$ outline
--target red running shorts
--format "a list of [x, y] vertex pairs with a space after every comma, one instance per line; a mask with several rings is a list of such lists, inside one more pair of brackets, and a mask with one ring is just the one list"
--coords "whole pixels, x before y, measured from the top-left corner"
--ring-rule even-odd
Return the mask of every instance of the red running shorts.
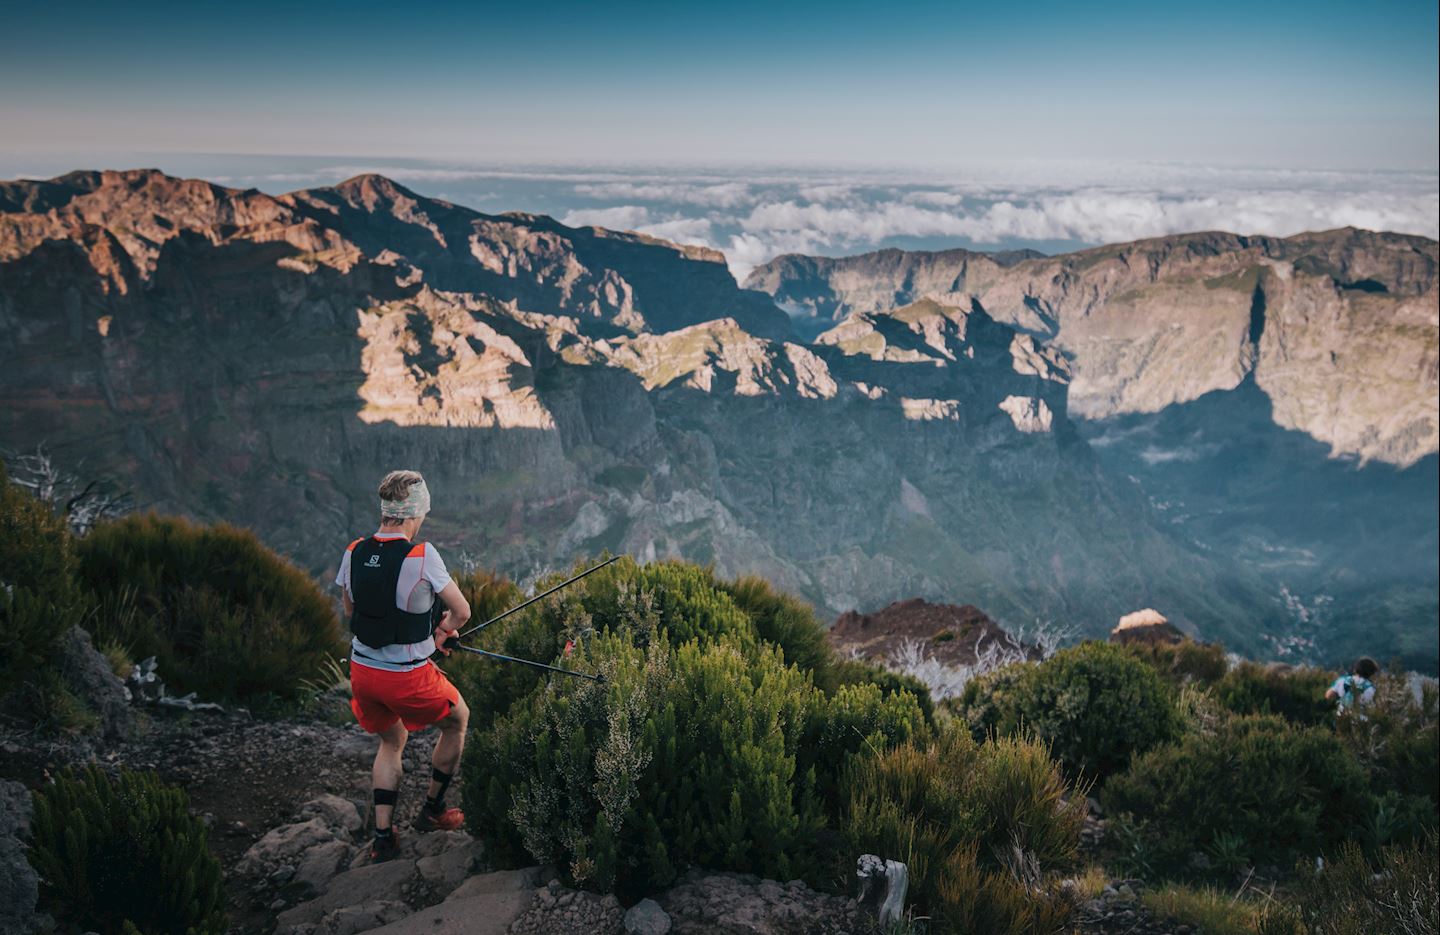
[[408, 730], [415, 731], [431, 725], [444, 718], [460, 699], [459, 692], [432, 661], [411, 671], [395, 672], [377, 669], [352, 662], [350, 667], [352, 700], [350, 707], [361, 727], [369, 733], [381, 733], [400, 719]]

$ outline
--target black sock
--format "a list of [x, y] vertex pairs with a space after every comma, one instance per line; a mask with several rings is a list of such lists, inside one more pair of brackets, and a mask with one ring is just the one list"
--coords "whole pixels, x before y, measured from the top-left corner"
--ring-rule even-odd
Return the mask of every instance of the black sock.
[[439, 789], [435, 795], [427, 797], [425, 801], [425, 806], [433, 815], [440, 815], [444, 810], [443, 800], [452, 779], [452, 775], [432, 767], [432, 780], [439, 784]]
[[393, 828], [376, 828], [374, 836], [378, 840], [385, 840], [393, 837]]

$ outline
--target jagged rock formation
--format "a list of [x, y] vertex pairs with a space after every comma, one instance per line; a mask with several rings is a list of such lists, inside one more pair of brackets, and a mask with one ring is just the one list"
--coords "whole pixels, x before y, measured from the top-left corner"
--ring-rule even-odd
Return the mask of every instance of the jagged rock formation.
[[[1003, 620], [1064, 619], [1099, 635], [1120, 612], [1149, 603], [1165, 607], [1189, 628], [1246, 647], [1287, 616], [1275, 583], [1178, 532], [1130, 480], [1107, 469], [1070, 420], [1074, 404], [1144, 407], [1176, 380], [1180, 396], [1216, 382], [1202, 367], [1167, 371], [1153, 352], [1113, 387], [1047, 320], [1098, 320], [1065, 335], [1141, 334], [1141, 317], [1124, 311], [1129, 261], [1101, 254], [1111, 313], [1071, 312], [1072, 294], [1055, 284], [1034, 309], [964, 285], [988, 277], [998, 283], [1050, 260], [967, 255], [967, 279], [926, 300], [912, 283], [805, 342], [766, 294], [736, 288], [719, 253], [527, 215], [486, 215], [413, 193], [376, 175], [277, 197], [142, 171], [73, 173], [50, 181], [0, 183], [0, 446], [24, 449], [44, 439], [59, 459], [120, 478], [144, 506], [245, 523], [308, 569], [324, 573], [344, 542], [373, 524], [375, 479], [400, 463], [424, 469], [437, 501], [427, 532], [459, 566], [471, 560], [523, 578], [602, 549], [713, 562], [722, 574], [758, 573], [834, 612], [915, 596], [972, 600]], [[1185, 332], [1185, 343], [1236, 344], [1235, 367], [1255, 376], [1269, 335], [1298, 360], [1317, 353], [1301, 318], [1251, 337], [1253, 295], [1281, 281], [1276, 262], [1230, 286], [1227, 255], [1220, 246], [1185, 261], [1208, 276], [1176, 294], [1223, 296], [1223, 324]], [[1401, 278], [1371, 299], [1413, 311], [1434, 298], [1401, 290], [1421, 274], [1432, 247], [1390, 270], [1337, 249], [1346, 275]], [[1396, 427], [1376, 434], [1376, 445], [1405, 448]], [[1244, 313], [1244, 340], [1231, 335], [1235, 307]], [[1289, 282], [1313, 279], [1295, 260]], [[1394, 425], [1414, 421], [1401, 404]]]
[[839, 616], [827, 634], [827, 640], [844, 656], [854, 655], [882, 663], [895, 659], [907, 641], [920, 645], [928, 657], [948, 666], [974, 665], [984, 647], [991, 644], [1013, 650], [1017, 657], [1041, 658], [1038, 649], [1022, 645], [977, 607], [930, 603], [920, 599], [910, 599], [893, 603], [871, 614], [849, 611]]
[[[756, 269], [746, 285], [769, 292], [793, 314], [841, 320], [832, 333], [851, 334], [860, 320], [923, 302], [982, 308], [996, 320], [1012, 325], [1069, 364], [1068, 415], [1111, 473], [1134, 479], [1176, 529], [1213, 552], [1231, 556], [1274, 581], [1293, 623], [1285, 633], [1262, 634], [1271, 652], [1303, 653], [1322, 645], [1338, 658], [1384, 644], [1414, 665], [1433, 670], [1437, 653], [1433, 622], [1440, 609], [1435, 516], [1440, 503], [1437, 475], [1437, 243], [1423, 238], [1348, 229], [1283, 238], [1207, 233], [1166, 237], [1054, 257], [886, 251], [848, 258], [782, 257]], [[1045, 415], [1024, 403], [1014, 406], [1017, 426], [1044, 427]]]
[[961, 250], [935, 253], [890, 250], [842, 259], [784, 256], [755, 269], [745, 285], [770, 293], [784, 307], [835, 320], [896, 309], [922, 299], [967, 308], [974, 304], [1064, 353], [1073, 365], [1070, 412], [1087, 419], [1152, 412], [1220, 390], [1232, 390], [1251, 375], [1273, 403], [1275, 424], [1307, 433], [1339, 453], [1408, 467], [1437, 450], [1437, 244], [1425, 238], [1346, 229], [1284, 238], [1208, 233], [1166, 237], [1052, 257], [993, 257]]

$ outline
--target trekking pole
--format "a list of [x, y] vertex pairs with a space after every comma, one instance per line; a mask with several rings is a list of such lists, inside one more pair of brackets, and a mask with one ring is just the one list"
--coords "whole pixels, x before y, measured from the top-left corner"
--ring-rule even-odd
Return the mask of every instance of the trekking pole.
[[[620, 559], [624, 555], [616, 555], [567, 580], [562, 582], [510, 609], [463, 632], [457, 634], [446, 641], [446, 648], [456, 648], [460, 639], [480, 631], [506, 617], [535, 603], [545, 597], [599, 570]], [[459, 646], [459, 648], [474, 652], [467, 647]]]
[[504, 661], [517, 663], [549, 671], [594, 681], [602, 684], [606, 682], [605, 676], [598, 674], [593, 675], [573, 670], [566, 669], [530, 660], [505, 655], [457, 644], [453, 647], [463, 651]]

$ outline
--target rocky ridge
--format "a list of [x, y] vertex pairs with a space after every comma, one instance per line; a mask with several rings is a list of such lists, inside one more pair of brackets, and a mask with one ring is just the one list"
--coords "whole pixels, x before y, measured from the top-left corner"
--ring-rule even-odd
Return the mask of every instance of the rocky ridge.
[[745, 285], [772, 294], [784, 308], [835, 320], [890, 311], [923, 299], [964, 308], [976, 303], [997, 319], [1040, 338], [1072, 362], [1071, 412], [1086, 419], [1155, 411], [1214, 392], [1233, 389], [1251, 375], [1272, 401], [1276, 425], [1305, 432], [1330, 446], [1332, 453], [1407, 466], [1437, 451], [1437, 269], [1436, 241], [1412, 236], [1345, 229], [1285, 238], [1248, 237], [1212, 232], [1165, 237], [1051, 257], [1000, 260], [970, 251], [906, 252], [891, 250], [840, 259], [782, 256], [754, 270]]
[[[602, 549], [713, 562], [722, 574], [758, 573], [833, 613], [917, 594], [938, 599], [960, 593], [1006, 620], [1066, 618], [1099, 635], [1120, 612], [1147, 604], [1240, 646], [1286, 618], [1273, 583], [1182, 534], [1126, 478], [1106, 472], [1070, 417], [1073, 405], [1094, 400], [1098, 380], [1038, 316], [954, 283], [939, 296], [863, 310], [807, 343], [766, 294], [736, 287], [718, 253], [526, 214], [488, 215], [425, 197], [375, 175], [277, 197], [134, 169], [0, 185], [0, 344], [11, 363], [0, 376], [0, 444], [18, 450], [46, 441], [63, 463], [114, 478], [148, 507], [244, 523], [313, 572], [327, 574], [339, 547], [372, 523], [374, 475], [397, 458], [423, 467], [440, 499], [427, 533], [460, 565], [473, 560], [523, 579]], [[1047, 259], [969, 257], [969, 279], [1011, 276]], [[1219, 245], [1191, 262], [1224, 281], [1227, 259]], [[1254, 296], [1247, 282], [1199, 292]], [[1423, 271], [1424, 250], [1400, 271]]]

